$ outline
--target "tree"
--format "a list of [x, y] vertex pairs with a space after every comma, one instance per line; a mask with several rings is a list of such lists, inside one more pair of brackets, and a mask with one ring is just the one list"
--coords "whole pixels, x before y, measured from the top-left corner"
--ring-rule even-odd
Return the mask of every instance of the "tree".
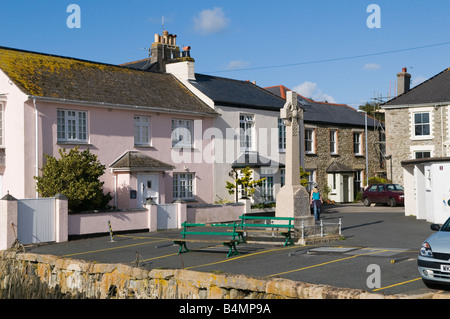
[[60, 159], [45, 154], [46, 163], [42, 170], [42, 176], [34, 176], [37, 182], [36, 189], [42, 197], [52, 197], [59, 193], [65, 195], [68, 199], [69, 211], [73, 212], [108, 208], [108, 204], [112, 197], [109, 193], [103, 194], [103, 183], [99, 179], [104, 173], [106, 167], [98, 161], [97, 156], [91, 153], [89, 149], [81, 151], [77, 147], [68, 152], [64, 149], [59, 150]]
[[302, 186], [306, 187], [308, 186], [309, 178], [310, 173], [305, 171], [304, 171], [303, 167], [300, 166], [300, 182]]
[[239, 178], [237, 172], [234, 171], [235, 175], [235, 184], [227, 181], [226, 180], [228, 192], [231, 195], [236, 193], [236, 203], [238, 199], [237, 190], [240, 184], [243, 194], [243, 198], [253, 195], [255, 191], [257, 186], [261, 186], [265, 178], [258, 180], [253, 180], [251, 176], [252, 175], [252, 171], [249, 166], [241, 170], [243, 176]]
[[360, 104], [359, 109], [364, 111], [367, 112], [367, 115], [372, 117], [382, 122], [384, 122], [385, 118], [384, 113], [379, 112], [380, 106], [379, 108], [379, 104], [372, 102], [367, 102], [363, 105], [361, 105]]

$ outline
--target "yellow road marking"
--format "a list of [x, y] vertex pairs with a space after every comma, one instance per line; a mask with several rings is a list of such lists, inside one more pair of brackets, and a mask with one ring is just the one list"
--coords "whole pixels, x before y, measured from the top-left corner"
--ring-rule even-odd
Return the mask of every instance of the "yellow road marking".
[[76, 253], [65, 255], [62, 256], [64, 257], [68, 257], [78, 255], [88, 254], [93, 253], [105, 251], [114, 250], [130, 247], [136, 246], [149, 244], [157, 242], [168, 241], [167, 239], [161, 239], [157, 240], [151, 241], [140, 243], [139, 243], [128, 245], [113, 247], [102, 249], [90, 251]]
[[358, 257], [366, 255], [374, 254], [389, 251], [387, 250], [382, 250], [378, 251], [372, 252], [356, 255], [355, 255], [339, 259], [326, 262], [301, 268], [283, 272], [275, 274], [269, 275], [266, 277], [272, 277], [286, 274], [300, 271], [317, 267], [322, 266], [333, 263], [341, 261], [347, 260]]
[[260, 254], [267, 253], [275, 251], [279, 251], [289, 249], [297, 248], [302, 247], [306, 247], [304, 246], [288, 246], [290, 247], [279, 248], [268, 250], [266, 250], [254, 253], [243, 255], [238, 256], [236, 257], [223, 260], [206, 264], [198, 265], [184, 268], [186, 269], [190, 269], [207, 266], [223, 263], [233, 261], [238, 259], [245, 258]]
[[391, 288], [397, 286], [398, 286], [409, 283], [414, 282], [422, 279], [421, 278], [420, 276], [419, 278], [417, 278], [403, 282], [399, 283], [384, 287], [378, 288], [373, 290], [375, 293], [375, 291], [379, 291], [385, 289]]
[[[244, 255], [239, 256], [232, 258], [215, 262], [187, 267], [184, 269], [190, 269], [213, 265], [232, 261], [257, 255], [271, 252], [284, 250], [308, 246], [307, 244], [303, 246], [292, 246], [281, 248], [277, 248]], [[308, 269], [317, 267], [341, 261], [347, 260], [361, 256], [385, 252], [391, 250], [381, 250], [347, 257], [323, 263], [309, 266], [297, 269], [279, 273], [270, 275], [266, 277], [272, 277]], [[114, 250], [136, 246], [149, 244], [159, 242], [167, 241], [171, 241], [171, 239], [163, 238], [153, 238], [157, 240], [155, 240], [146, 242], [107, 248], [103, 249], [95, 250], [64, 255], [63, 257], [67, 257], [86, 254], [94, 253], [104, 251]], [[418, 278], [403, 282], [384, 287], [378, 288], [373, 290], [374, 292], [417, 281], [421, 279], [420, 277]], [[147, 259], [141, 260], [141, 262], [159, 259], [178, 255], [178, 253], [171, 254], [155, 257]], [[147, 239], [152, 237], [145, 237], [129, 236], [119, 235], [117, 236], [138, 239]], [[221, 247], [219, 244], [218, 246], [206, 247], [206, 248]], [[196, 250], [205, 249], [204, 247]]]
[[[140, 262], [143, 262], [157, 259], [169, 257], [177, 255], [179, 255], [178, 251], [177, 253], [174, 253], [166, 255], [155, 257], [154, 257], [147, 259], [140, 260]], [[193, 249], [189, 251], [195, 251], [207, 248], [221, 247], [221, 245], [217, 245], [219, 246], [209, 246], [197, 249]]]
[[[157, 259], [169, 257], [173, 256], [178, 255], [178, 253], [174, 253], [172, 254], [171, 254], [155, 257], [147, 259], [143, 259], [138, 262], [143, 262]], [[135, 263], [135, 261], [131, 262], [134, 263]]]

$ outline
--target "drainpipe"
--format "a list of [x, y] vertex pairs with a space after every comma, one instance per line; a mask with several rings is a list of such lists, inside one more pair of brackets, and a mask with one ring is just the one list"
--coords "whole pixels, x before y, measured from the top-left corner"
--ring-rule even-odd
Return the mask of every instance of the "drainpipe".
[[[38, 119], [39, 114], [36, 103], [36, 98], [33, 98], [33, 102], [35, 113], [35, 176], [39, 176], [39, 134], [38, 123], [39, 117]], [[36, 189], [36, 192], [35, 197], [37, 198], [40, 196], [39, 195]]]
[[[113, 174], [114, 194], [114, 205], [117, 209], [117, 175], [113, 173], [114, 175]], [[111, 171], [112, 173], [112, 170]]]
[[441, 114], [441, 156], [444, 157], [445, 157], [444, 150], [444, 131], [443, 114], [443, 108], [441, 105], [440, 110]]

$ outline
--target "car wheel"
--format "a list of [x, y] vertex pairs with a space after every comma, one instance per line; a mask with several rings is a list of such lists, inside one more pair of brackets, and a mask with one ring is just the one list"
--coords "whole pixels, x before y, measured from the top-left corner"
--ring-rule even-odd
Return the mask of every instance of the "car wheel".
[[388, 202], [389, 206], [394, 207], [395, 207], [397, 203], [396, 202], [395, 198], [390, 197]]
[[371, 205], [371, 203], [369, 199], [369, 197], [368, 199], [367, 197], [363, 199], [363, 202], [364, 206], [368, 206], [367, 207]]

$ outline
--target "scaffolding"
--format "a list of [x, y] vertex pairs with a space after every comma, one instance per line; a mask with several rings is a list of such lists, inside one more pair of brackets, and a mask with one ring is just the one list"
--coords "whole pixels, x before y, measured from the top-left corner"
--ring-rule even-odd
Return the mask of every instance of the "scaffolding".
[[[378, 176], [381, 176], [392, 179], [392, 173], [388, 177], [387, 170], [387, 160], [391, 160], [392, 158], [391, 156], [386, 154], [386, 143], [385, 124], [384, 126], [385, 121], [384, 117], [381, 119], [382, 116], [375, 116], [377, 125], [373, 126], [374, 131], [379, 134], [379, 138], [374, 142], [377, 155], [380, 159], [380, 171], [376, 172]], [[390, 97], [377, 96], [377, 97], [372, 98], [373, 102], [371, 103], [374, 107], [373, 111], [372, 111], [374, 115], [378, 115], [385, 114], [385, 110], [381, 108], [381, 105], [385, 103], [385, 99], [390, 99]]]

